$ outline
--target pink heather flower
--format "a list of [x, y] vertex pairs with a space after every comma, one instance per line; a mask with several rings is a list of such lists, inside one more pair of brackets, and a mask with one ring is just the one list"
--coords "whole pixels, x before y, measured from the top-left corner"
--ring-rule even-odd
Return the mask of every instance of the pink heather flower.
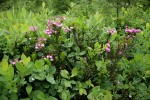
[[22, 60], [15, 59], [11, 61], [10, 60], [10, 64], [14, 65], [18, 62], [22, 62]]
[[129, 39], [130, 37], [130, 35], [126, 35], [128, 36], [125, 38]]
[[53, 32], [53, 30], [51, 29], [46, 29], [45, 32], [46, 34], [51, 35]]
[[62, 16], [62, 20], [66, 20], [66, 17], [64, 16]]
[[71, 28], [67, 28], [69, 27], [65, 28], [64, 29], [65, 32], [70, 32], [71, 30]]
[[53, 61], [55, 59], [52, 58], [49, 60]]
[[109, 47], [110, 47], [110, 43], [107, 43], [106, 46]]
[[39, 39], [38, 37], [38, 42], [45, 42], [46, 40], [46, 38], [40, 37]]
[[54, 60], [52, 55], [48, 54], [49, 55], [45, 56], [43, 54], [42, 58], [45, 59], [50, 59], [52, 62]]
[[54, 20], [49, 20], [48, 19], [47, 24], [52, 25], [54, 22]]
[[14, 65], [17, 63], [14, 61], [10, 61], [11, 64]]
[[135, 28], [130, 29], [127, 27], [126, 26], [125, 32], [128, 33], [140, 33], [142, 31], [139, 29], [133, 29]]
[[34, 32], [38, 30], [38, 27], [36, 26], [30, 26], [29, 29], [30, 31]]
[[35, 46], [36, 51], [38, 49], [40, 48], [37, 46]]
[[35, 50], [38, 51], [38, 50], [43, 48], [45, 45], [42, 43], [36, 43], [35, 46]]
[[111, 29], [107, 31], [108, 33], [112, 35], [116, 32], [115, 29]]
[[110, 52], [110, 48], [107, 47], [106, 50], [106, 52]]
[[62, 23], [61, 22], [57, 22], [56, 25], [58, 27], [62, 27]]
[[133, 38], [136, 38], [136, 36], [133, 36]]
[[110, 43], [107, 43], [106, 46], [106, 52], [110, 52]]
[[39, 45], [42, 47], [44, 47], [44, 44]]
[[124, 53], [121, 51], [120, 50], [118, 54], [121, 55]]
[[117, 84], [120, 84], [120, 81], [118, 81]]

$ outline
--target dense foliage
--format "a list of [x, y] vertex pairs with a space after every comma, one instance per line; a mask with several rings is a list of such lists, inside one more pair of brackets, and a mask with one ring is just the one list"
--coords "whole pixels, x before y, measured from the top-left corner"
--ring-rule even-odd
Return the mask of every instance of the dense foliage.
[[28, 0], [24, 1], [20, 0], [9, 0], [7, 1], [1, 0], [0, 5], [2, 6], [0, 14], [0, 100], [149, 100], [150, 98], [150, 42], [150, 18], [149, 20], [150, 13], [149, 6], [150, 2], [147, 0], [138, 0], [135, 4], [135, 0], [79, 0], [62, 0], [48, 0], [44, 2], [44, 0]]

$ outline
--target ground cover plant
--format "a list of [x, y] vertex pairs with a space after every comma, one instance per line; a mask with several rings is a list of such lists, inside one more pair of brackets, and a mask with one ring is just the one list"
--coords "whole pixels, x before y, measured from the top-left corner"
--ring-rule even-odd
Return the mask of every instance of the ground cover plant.
[[[114, 17], [115, 13], [110, 14], [108, 18], [102, 13], [98, 11], [96, 11], [94, 7], [90, 12], [88, 7], [92, 7], [90, 0], [87, 4], [86, 8], [82, 8], [80, 12], [78, 7], [84, 7], [83, 4], [79, 5], [74, 2], [72, 2], [69, 7], [65, 7], [69, 10], [63, 14], [54, 15], [54, 13], [46, 7], [46, 3], [43, 2], [39, 9], [42, 10], [37, 13], [30, 11], [23, 7], [16, 8], [6, 11], [0, 12], [0, 78], [0, 100], [150, 100], [150, 45], [150, 23], [147, 14], [148, 10], [144, 11], [140, 9], [136, 12], [134, 12], [136, 8], [130, 8], [126, 10], [126, 8], [122, 6], [119, 17], [120, 18]], [[143, 16], [139, 16], [135, 19], [129, 16], [134, 16], [141, 11]]]

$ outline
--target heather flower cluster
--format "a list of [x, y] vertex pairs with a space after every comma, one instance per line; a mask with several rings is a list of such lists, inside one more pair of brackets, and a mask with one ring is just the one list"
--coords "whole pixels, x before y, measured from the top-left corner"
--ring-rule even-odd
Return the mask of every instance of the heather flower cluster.
[[115, 29], [111, 29], [106, 31], [108, 32], [108, 33], [112, 35], [117, 31]]
[[[142, 31], [139, 29], [133, 29], [135, 28], [129, 29], [128, 26], [126, 26], [125, 32], [129, 34], [127, 35], [126, 39], [132, 38], [130, 37], [135, 38], [136, 38], [136, 33], [140, 33]], [[133, 34], [132, 36], [130, 35]]]
[[45, 56], [43, 54], [42, 58], [45, 59], [50, 59], [52, 62], [54, 60], [53, 56], [50, 54], [49, 54]]
[[29, 29], [30, 31], [35, 32], [39, 29], [38, 28], [37, 26], [30, 26]]
[[106, 46], [106, 51], [107, 53], [110, 52], [110, 43], [107, 43]]
[[125, 32], [130, 34], [134, 34], [139, 33], [142, 31], [139, 29], [133, 29], [135, 28], [129, 29], [128, 26], [126, 26]]
[[68, 33], [69, 32], [74, 28], [72, 27], [66, 27], [68, 28], [64, 28], [64, 31]]
[[10, 64], [14, 65], [18, 62], [22, 62], [22, 60], [15, 59], [11, 61], [10, 60]]
[[67, 20], [66, 19], [64, 16], [60, 18], [56, 18], [56, 22], [55, 20], [48, 20], [47, 23], [47, 27], [45, 31], [44, 32], [49, 36], [50, 36], [55, 33], [57, 33], [56, 28], [58, 31], [58, 28], [62, 28], [63, 24], [62, 23], [63, 20]]
[[38, 51], [40, 50], [38, 49], [41, 49], [45, 46], [44, 42], [46, 41], [46, 38], [41, 37], [37, 39], [39, 40], [38, 41], [35, 45], [35, 50]]

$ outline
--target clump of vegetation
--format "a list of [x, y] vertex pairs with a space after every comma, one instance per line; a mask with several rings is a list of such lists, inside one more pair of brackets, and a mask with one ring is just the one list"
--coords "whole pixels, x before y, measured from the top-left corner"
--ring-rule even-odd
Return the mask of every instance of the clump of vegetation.
[[[145, 2], [150, 3], [147, 1], [138, 1], [136, 5], [134, 5], [134, 1], [127, 0], [123, 1], [119, 0], [113, 1], [110, 0], [106, 1], [90, 0], [86, 2], [83, 0], [79, 1], [71, 0], [65, 0], [62, 2], [55, 0], [50, 0], [45, 2], [37, 0], [33, 1], [29, 0], [25, 1], [18, 1], [14, 7], [13, 0], [8, 2], [12, 7], [8, 10], [6, 9], [0, 12], [0, 36], [0, 89], [0, 99], [5, 100], [56, 100], [62, 99], [63, 100], [108, 100], [137, 100], [139, 99], [146, 100], [150, 99], [150, 85], [149, 87], [150, 79], [150, 39], [149, 37], [150, 33], [149, 13], [149, 8], [144, 7]], [[109, 6], [113, 8], [108, 10], [108, 15], [104, 8]], [[22, 7], [21, 8], [22, 2], [24, 2]], [[7, 1], [2, 1], [2, 3]]]

